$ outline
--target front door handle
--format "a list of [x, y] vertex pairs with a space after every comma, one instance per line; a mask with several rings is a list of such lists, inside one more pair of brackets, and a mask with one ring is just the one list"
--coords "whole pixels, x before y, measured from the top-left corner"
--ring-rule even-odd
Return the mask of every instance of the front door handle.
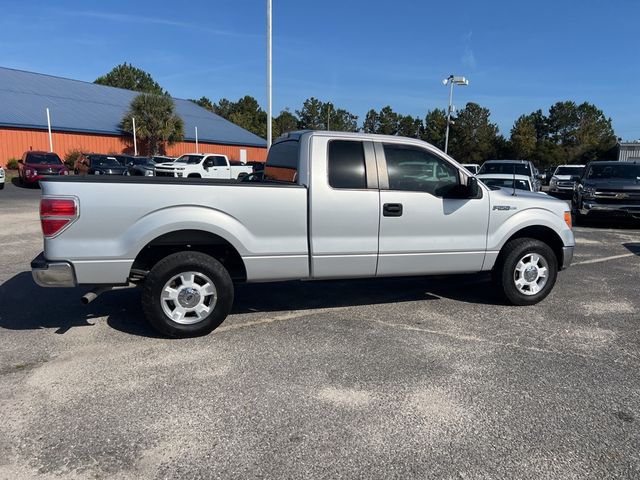
[[398, 217], [402, 216], [403, 212], [403, 205], [400, 203], [387, 203], [383, 205], [383, 216], [392, 217]]

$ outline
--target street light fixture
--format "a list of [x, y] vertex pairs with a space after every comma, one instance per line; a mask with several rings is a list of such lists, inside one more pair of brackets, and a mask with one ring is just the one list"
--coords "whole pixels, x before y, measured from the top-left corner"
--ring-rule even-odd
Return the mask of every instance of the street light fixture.
[[468, 86], [469, 82], [464, 76], [457, 76], [451, 75], [443, 80], [443, 85], [450, 85], [449, 100], [447, 118], [446, 134], [445, 141], [445, 147], [444, 151], [446, 155], [448, 150], [449, 132], [451, 121], [451, 115], [454, 110], [452, 103], [453, 95], [453, 89], [454, 85], [464, 86]]

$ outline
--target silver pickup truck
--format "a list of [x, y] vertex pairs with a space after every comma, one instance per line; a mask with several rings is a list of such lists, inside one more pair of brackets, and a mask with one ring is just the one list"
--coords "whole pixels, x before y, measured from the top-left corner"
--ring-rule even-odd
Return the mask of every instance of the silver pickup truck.
[[116, 285], [141, 284], [143, 309], [150, 323], [161, 333], [175, 337], [207, 334], [223, 322], [233, 306], [234, 282], [255, 282], [422, 275], [492, 271], [497, 286], [512, 305], [532, 305], [549, 295], [559, 270], [571, 264], [574, 246], [569, 205], [542, 194], [485, 186], [454, 160], [427, 143], [407, 138], [362, 134], [308, 131], [291, 133], [277, 140], [270, 149], [262, 182], [248, 182], [196, 179], [123, 177], [47, 178], [42, 183], [41, 218], [45, 250], [32, 263], [33, 278], [39, 285], [49, 287], [95, 286], [85, 301]]

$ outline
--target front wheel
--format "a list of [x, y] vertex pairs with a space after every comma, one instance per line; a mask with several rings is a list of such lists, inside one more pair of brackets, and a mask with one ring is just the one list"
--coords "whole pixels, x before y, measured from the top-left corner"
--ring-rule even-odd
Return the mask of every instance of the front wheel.
[[162, 334], [172, 337], [190, 337], [208, 334], [221, 324], [230, 312], [233, 303], [234, 287], [228, 272], [223, 265], [211, 256], [198, 252], [187, 251], [169, 255], [154, 266], [145, 279], [142, 295], [142, 304], [145, 316], [152, 326]]
[[548, 245], [538, 240], [529, 238], [513, 239], [505, 245], [500, 258], [494, 269], [494, 276], [507, 300], [514, 305], [533, 305], [544, 299], [551, 291], [557, 278], [558, 264], [555, 254]]

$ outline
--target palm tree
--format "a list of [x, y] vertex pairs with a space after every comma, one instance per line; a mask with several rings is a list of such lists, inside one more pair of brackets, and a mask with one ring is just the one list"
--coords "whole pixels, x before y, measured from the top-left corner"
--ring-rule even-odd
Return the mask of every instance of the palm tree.
[[132, 100], [129, 110], [121, 120], [121, 130], [133, 133], [132, 118], [135, 118], [137, 138], [147, 145], [147, 153], [151, 155], [159, 154], [161, 144], [172, 144], [182, 140], [184, 136], [184, 124], [181, 118], [176, 114], [173, 101], [170, 96], [146, 93], [142, 93]]

